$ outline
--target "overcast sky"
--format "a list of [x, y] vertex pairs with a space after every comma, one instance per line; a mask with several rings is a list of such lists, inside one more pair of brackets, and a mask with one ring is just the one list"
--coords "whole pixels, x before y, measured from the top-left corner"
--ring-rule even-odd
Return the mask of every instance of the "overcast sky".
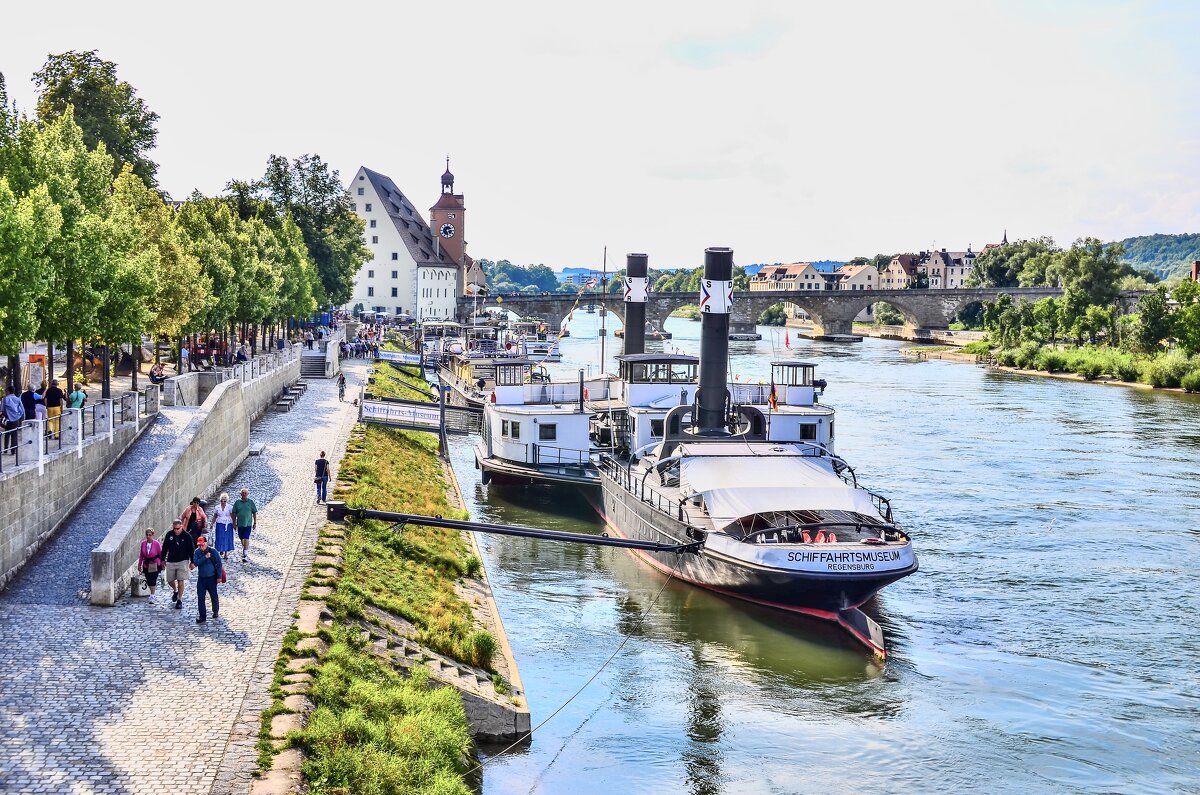
[[31, 76], [52, 52], [98, 49], [161, 118], [156, 152], [161, 183], [174, 197], [219, 192], [229, 179], [261, 176], [268, 155], [316, 152], [349, 179], [360, 164], [390, 175], [420, 209], [434, 204], [446, 153], [466, 202], [469, 251], [476, 257], [561, 266], [597, 265], [607, 244], [610, 264], [643, 250], [658, 268], [698, 264], [707, 245], [732, 245], [739, 264], [828, 258], [966, 245], [1047, 234], [1064, 244], [1084, 234], [1111, 240], [1151, 232], [1200, 232], [1200, 2], [654, 2], [242, 3], [28, 3], [6, 7], [0, 33], [0, 69], [23, 110], [35, 105]]

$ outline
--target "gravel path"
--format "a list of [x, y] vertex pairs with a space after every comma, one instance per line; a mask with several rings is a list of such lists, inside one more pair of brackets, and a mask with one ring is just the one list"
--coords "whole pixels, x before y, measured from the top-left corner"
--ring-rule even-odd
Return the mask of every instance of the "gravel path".
[[165, 454], [180, 435], [196, 409], [163, 408], [149, 428], [131, 446], [76, 509], [56, 534], [0, 595], [0, 610], [16, 604], [77, 605], [86, 598], [90, 587], [90, 553], [104, 538]]

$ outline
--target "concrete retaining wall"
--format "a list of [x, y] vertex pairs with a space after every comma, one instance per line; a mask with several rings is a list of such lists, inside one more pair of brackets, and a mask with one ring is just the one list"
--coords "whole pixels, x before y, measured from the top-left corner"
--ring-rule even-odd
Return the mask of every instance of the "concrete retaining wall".
[[[4, 587], [36, 553], [125, 451], [154, 420], [157, 413], [157, 387], [151, 387], [148, 392], [148, 415], [116, 426], [111, 437], [107, 433], [108, 419], [112, 406], [111, 401], [98, 401], [87, 409], [86, 418], [80, 410], [65, 411], [61, 420], [64, 447], [53, 451], [45, 457], [40, 475], [36, 464], [6, 473], [0, 479], [0, 588]], [[35, 423], [28, 423], [21, 437], [34, 450], [41, 433]], [[83, 442], [79, 444], [81, 418], [85, 424]], [[90, 436], [93, 427], [99, 432]]]
[[91, 554], [91, 604], [111, 606], [126, 588], [136, 566], [138, 547], [146, 527], [154, 527], [162, 536], [193, 496], [211, 494], [227, 481], [248, 454], [250, 424], [273, 404], [284, 387], [298, 380], [300, 371], [299, 350], [293, 349], [266, 357], [251, 368], [245, 365], [198, 374], [201, 391], [213, 384], [200, 408], [100, 545]]
[[191, 372], [169, 378], [162, 384], [163, 390], [163, 404], [169, 406], [198, 406], [202, 401], [200, 394], [200, 372]]

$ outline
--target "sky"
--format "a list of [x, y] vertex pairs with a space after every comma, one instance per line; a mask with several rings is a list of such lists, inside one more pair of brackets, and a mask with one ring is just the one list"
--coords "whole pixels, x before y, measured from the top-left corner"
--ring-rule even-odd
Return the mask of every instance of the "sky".
[[173, 197], [219, 193], [230, 179], [260, 176], [269, 154], [317, 153], [349, 180], [361, 164], [392, 177], [419, 209], [434, 204], [447, 154], [466, 205], [465, 234], [473, 257], [553, 266], [599, 266], [606, 246], [610, 268], [637, 250], [661, 268], [699, 265], [706, 246], [731, 246], [738, 264], [826, 259], [972, 245], [1046, 235], [1065, 245], [1081, 235], [1111, 240], [1142, 234], [1200, 232], [1200, 3], [1113, 1], [799, 2], [634, 2], [278, 3], [32, 3], [7, 4], [0, 27], [0, 68], [19, 107], [32, 113], [37, 98], [30, 78], [51, 53], [96, 49], [161, 117], [156, 151], [160, 183]]

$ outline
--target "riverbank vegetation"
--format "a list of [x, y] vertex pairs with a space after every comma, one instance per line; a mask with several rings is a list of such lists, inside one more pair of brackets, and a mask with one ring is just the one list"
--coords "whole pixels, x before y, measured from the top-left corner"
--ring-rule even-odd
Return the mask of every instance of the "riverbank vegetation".
[[772, 305], [762, 312], [757, 320], [757, 325], [774, 326], [786, 326], [787, 316], [782, 302]]
[[1170, 291], [1162, 284], [1141, 298], [1134, 313], [1121, 315], [1118, 307], [1082, 303], [1079, 293], [1067, 292], [1061, 299], [1045, 298], [1033, 303], [1012, 301], [1006, 293], [984, 307], [987, 340], [964, 347], [964, 352], [984, 355], [1000, 365], [1051, 372], [1074, 372], [1089, 380], [1105, 377], [1155, 386], [1200, 391], [1200, 285], [1186, 280]]
[[674, 310], [671, 314], [672, 317], [680, 317], [685, 319], [697, 321], [701, 319], [701, 312], [699, 306], [694, 303], [689, 305], [685, 305]]

